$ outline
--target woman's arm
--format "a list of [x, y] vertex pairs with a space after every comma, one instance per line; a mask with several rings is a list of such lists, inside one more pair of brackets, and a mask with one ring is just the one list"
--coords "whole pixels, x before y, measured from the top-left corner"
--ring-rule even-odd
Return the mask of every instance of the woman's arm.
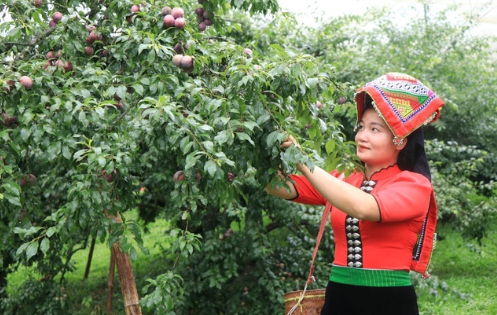
[[[279, 197], [285, 199], [293, 199], [297, 197], [298, 195], [294, 185], [291, 181], [286, 181], [286, 184], [290, 187], [290, 191], [287, 190], [287, 188], [283, 186], [284, 187], [276, 188], [272, 187], [270, 183], [265, 188], [266, 192], [274, 196]], [[283, 176], [280, 171], [277, 175], [281, 178], [283, 178]]]
[[[373, 196], [333, 176], [319, 167], [315, 167], [312, 173], [309, 168], [301, 163], [298, 163], [297, 168], [307, 179], [316, 190], [330, 203], [342, 211], [353, 217], [361, 220], [376, 221], [380, 221], [381, 218], [378, 204]], [[265, 190], [271, 194], [282, 198], [289, 199], [297, 197], [297, 193], [292, 183], [289, 183], [291, 190], [289, 194], [285, 188], [273, 189], [268, 185]], [[283, 149], [290, 147], [292, 145], [298, 145], [297, 141], [291, 136], [284, 140], [280, 146]]]
[[329, 202], [337, 208], [351, 216], [360, 220], [375, 221], [380, 221], [380, 213], [378, 205], [375, 198], [371, 195], [331, 175], [324, 170], [316, 166], [313, 172], [310, 171], [308, 167], [300, 163], [296, 166], [301, 173], [305, 176], [316, 190]]

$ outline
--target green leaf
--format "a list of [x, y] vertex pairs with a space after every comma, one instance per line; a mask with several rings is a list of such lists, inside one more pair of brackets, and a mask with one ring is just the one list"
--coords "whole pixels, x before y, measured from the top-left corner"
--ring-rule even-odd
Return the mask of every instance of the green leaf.
[[105, 168], [106, 162], [107, 162], [105, 158], [106, 157], [100, 156], [97, 159], [97, 161], [99, 165], [101, 168]]
[[47, 151], [47, 157], [49, 160], [53, 160], [60, 154], [61, 150], [61, 143], [59, 142], [55, 142], [51, 144]]
[[148, 49], [152, 47], [150, 44], [140, 44], [138, 50], [139, 55], [144, 49]]
[[319, 82], [319, 79], [317, 78], [309, 78], [307, 81], [307, 85], [309, 89], [314, 89]]
[[26, 125], [30, 125], [28, 124], [33, 120], [34, 116], [34, 114], [30, 111], [32, 110], [27, 110], [23, 115], [23, 121]]
[[193, 144], [194, 143], [190, 141], [190, 137], [189, 136], [185, 136], [180, 142], [180, 149], [182, 150], [183, 154], [187, 154], [191, 148]]
[[21, 189], [19, 185], [15, 182], [9, 179], [5, 179], [4, 182], [1, 187], [7, 192], [8, 192], [14, 196], [20, 196]]
[[116, 94], [122, 99], [124, 99], [125, 98], [127, 89], [126, 86], [121, 85], [119, 86], [118, 86], [116, 90]]
[[257, 125], [261, 125], [267, 121], [271, 118], [269, 114], [267, 113], [266, 113], [262, 115], [257, 119]]
[[335, 146], [335, 141], [332, 139], [330, 139], [330, 140], [326, 142], [325, 146], [327, 154], [329, 154], [334, 150]]
[[48, 238], [47, 237], [42, 240], [40, 246], [40, 250], [44, 253], [42, 254], [46, 254], [46, 253], [48, 250], [50, 246], [50, 242]]
[[212, 152], [214, 147], [214, 143], [211, 141], [206, 141], [202, 142], [202, 145], [205, 150], [210, 153], [211, 152]]
[[57, 228], [57, 227], [54, 226], [49, 228], [48, 229], [46, 233], [46, 236], [49, 237], [50, 237], [56, 232]]
[[214, 138], [214, 140], [215, 140], [221, 145], [226, 142], [227, 142], [230, 136], [231, 136], [231, 132], [227, 130], [222, 130], [224, 131], [220, 131]]
[[24, 243], [18, 248], [16, 252], [16, 256], [18, 256], [24, 252], [26, 248], [30, 245], [30, 242], [25, 242], [27, 243]]
[[201, 156], [196, 156], [196, 152], [193, 152], [189, 154], [186, 159], [185, 170], [187, 170], [193, 167], [196, 163], [200, 157]]
[[135, 248], [133, 247], [130, 248], [130, 254], [129, 252], [130, 258], [132, 261], [136, 261], [138, 258], [138, 254]]
[[217, 164], [214, 161], [210, 160], [204, 165], [204, 171], [208, 172], [211, 176], [214, 176], [216, 172], [217, 168]]
[[42, 21], [41, 13], [40, 12], [36, 10], [37, 11], [33, 11], [32, 16], [33, 20], [38, 24], [40, 25], [44, 25], [47, 24]]
[[149, 53], [147, 57], [147, 61], [151, 64], [153, 64], [155, 60], [156, 55], [155, 53], [155, 49], [154, 51], [153, 49], [149, 51]]
[[236, 133], [237, 137], [241, 140], [245, 140], [249, 142], [250, 143], [255, 146], [255, 144], [251, 138], [250, 137], [250, 136], [245, 133]]
[[87, 121], [85, 112], [82, 110], [79, 112], [78, 119], [86, 128], [88, 125], [88, 121]]
[[69, 147], [65, 146], [62, 149], [62, 155], [68, 160], [72, 159], [71, 158], [71, 152], [69, 151]]
[[39, 243], [36, 241], [34, 241], [30, 243], [26, 250], [26, 255], [28, 261], [31, 257], [32, 257], [37, 254], [39, 246]]
[[138, 84], [133, 84], [132, 86], [135, 91], [138, 95], [143, 96], [144, 92], [144, 89], [142, 85]]
[[82, 149], [74, 153], [73, 158], [77, 160], [78, 161], [79, 161], [86, 157], [86, 156], [88, 152], [88, 150], [86, 149]]
[[8, 37], [13, 37], [20, 31], [21, 27], [17, 27], [12, 29], [11, 29], [8, 34]]
[[259, 127], [257, 123], [252, 121], [245, 121], [243, 124], [243, 126], [247, 128], [252, 131], [253, 131], [255, 127]]
[[210, 131], [214, 129], [210, 126], [205, 124], [204, 124], [200, 126], [199, 125], [199, 129], [206, 131]]
[[102, 118], [103, 118], [105, 114], [105, 111], [103, 107], [97, 107], [96, 109], [95, 107], [95, 111], [101, 119]]
[[4, 193], [3, 197], [8, 200], [11, 204], [13, 204], [17, 206], [22, 206], [20, 200], [20, 198], [16, 196], [13, 196], [7, 193]]
[[21, 138], [23, 141], [27, 141], [29, 137], [31, 134], [31, 130], [27, 128], [22, 128], [20, 134]]
[[279, 131], [273, 131], [273, 132], [269, 134], [266, 140], [267, 145], [270, 146], [274, 146], [277, 140], [280, 133]]

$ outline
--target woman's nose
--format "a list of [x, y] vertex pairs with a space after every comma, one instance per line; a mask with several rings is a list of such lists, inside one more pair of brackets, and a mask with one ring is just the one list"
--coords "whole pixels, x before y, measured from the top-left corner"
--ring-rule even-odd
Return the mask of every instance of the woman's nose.
[[367, 133], [363, 130], [359, 130], [356, 134], [355, 139], [357, 143], [361, 142], [365, 142], [367, 139]]

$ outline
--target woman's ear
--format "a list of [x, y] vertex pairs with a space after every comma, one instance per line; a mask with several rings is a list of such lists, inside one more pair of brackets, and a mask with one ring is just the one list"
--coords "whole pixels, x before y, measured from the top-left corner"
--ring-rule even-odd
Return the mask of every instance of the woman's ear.
[[402, 144], [396, 144], [395, 146], [398, 151], [402, 151], [400, 150], [404, 149], [408, 142], [408, 138], [407, 137], [403, 139]]

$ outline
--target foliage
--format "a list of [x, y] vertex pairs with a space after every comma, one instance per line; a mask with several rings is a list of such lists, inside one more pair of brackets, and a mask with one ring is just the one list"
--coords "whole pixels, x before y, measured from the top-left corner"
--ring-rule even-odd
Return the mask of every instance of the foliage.
[[496, 213], [495, 182], [486, 183], [476, 181], [475, 176], [480, 172], [484, 172], [484, 157], [488, 152], [479, 150], [472, 146], [463, 146], [453, 142], [444, 143], [436, 140], [427, 142], [426, 148], [429, 154], [434, 169], [433, 176], [434, 187], [437, 192], [437, 205], [439, 209], [439, 217], [441, 222], [450, 224], [466, 238], [475, 238], [479, 241], [485, 237], [493, 223]]
[[52, 279], [49, 278], [40, 280], [29, 278], [7, 299], [2, 299], [0, 302], [1, 309], [5, 310], [5, 314], [44, 314], [53, 315], [62, 314], [67, 311], [68, 306], [67, 299], [68, 299], [63, 287], [58, 284]]
[[[188, 22], [185, 28], [164, 27], [161, 12], [166, 3], [140, 3], [138, 11], [130, 14], [131, 1], [58, 1], [38, 6], [28, 1], [8, 1], [5, 6], [13, 19], [0, 24], [2, 39], [0, 43], [2, 128], [0, 153], [2, 171], [0, 212], [3, 242], [0, 246], [1, 260], [6, 270], [15, 269], [18, 263], [29, 265], [35, 262], [40, 272], [63, 277], [71, 268], [70, 261], [74, 252], [86, 246], [89, 239], [97, 239], [110, 245], [118, 241], [121, 249], [136, 259], [139, 249], [146, 254], [138, 222], [127, 219], [127, 211], [138, 206], [142, 218], [149, 222], [161, 215], [172, 222], [172, 244], [167, 254], [176, 263], [143, 289], [151, 295], [144, 299], [144, 306], [155, 308], [159, 314], [180, 306], [181, 299], [161, 298], [163, 292], [176, 292], [181, 295], [186, 286], [176, 281], [187, 258], [200, 249], [200, 240], [206, 255], [218, 236], [217, 232], [236, 223], [251, 227], [244, 239], [255, 258], [247, 267], [270, 263], [267, 231], [251, 228], [261, 221], [264, 204], [249, 208], [250, 200], [274, 178], [281, 165], [291, 172], [296, 161], [300, 160], [312, 167], [311, 159], [328, 169], [354, 167], [354, 157], [337, 124], [330, 117], [335, 99], [343, 92], [333, 76], [334, 68], [319, 63], [312, 56], [291, 51], [273, 43], [263, 55], [250, 41], [239, 45], [230, 35], [243, 30], [237, 21], [227, 19], [237, 9], [258, 13], [276, 12], [276, 1], [213, 1], [204, 1], [203, 8], [208, 10], [214, 24], [203, 32], [199, 31], [192, 1], [180, 1], [166, 4], [183, 8]], [[202, 276], [215, 287], [245, 272], [234, 261], [224, 276], [211, 273]], [[282, 155], [277, 144], [286, 136], [286, 131], [309, 140], [302, 142], [303, 151], [294, 148]], [[175, 45], [186, 55], [193, 56], [193, 66], [176, 67], [171, 61], [176, 54]], [[261, 272], [260, 279], [279, 288], [279, 278]], [[55, 11], [62, 12], [62, 19], [54, 26], [55, 15]], [[208, 270], [220, 258], [206, 259]], [[173, 175], [180, 169], [185, 180], [176, 180]], [[271, 300], [281, 299], [281, 290], [271, 295]], [[119, 212], [124, 222], [116, 223], [113, 219]], [[282, 204], [275, 212], [287, 210], [288, 206]], [[318, 99], [325, 105], [322, 109], [317, 106]], [[32, 85], [24, 82], [26, 76], [30, 78]]]

